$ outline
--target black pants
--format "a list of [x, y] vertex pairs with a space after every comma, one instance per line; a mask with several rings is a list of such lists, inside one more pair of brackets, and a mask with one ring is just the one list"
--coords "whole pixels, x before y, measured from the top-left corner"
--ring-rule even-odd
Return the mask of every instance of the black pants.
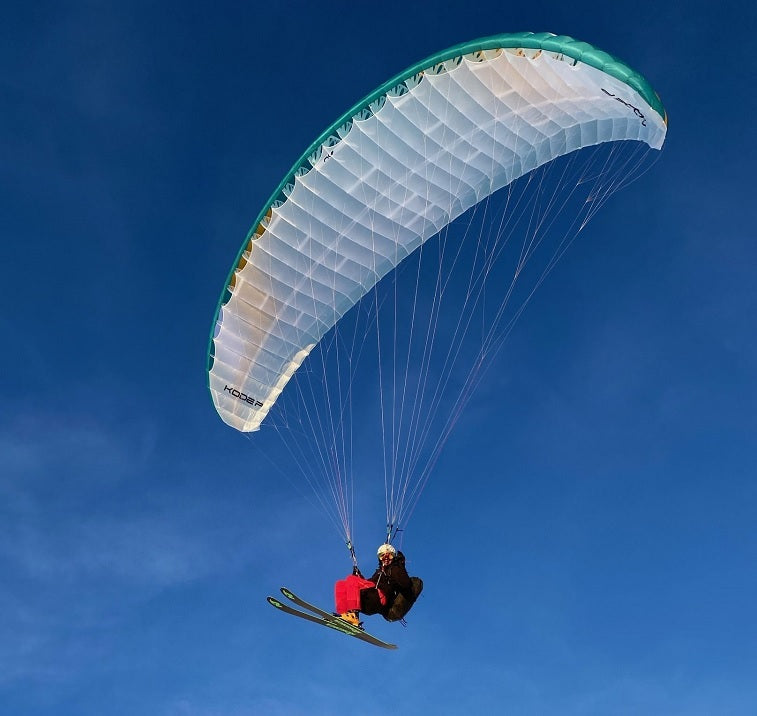
[[402, 619], [409, 611], [422, 591], [423, 587], [423, 581], [417, 577], [411, 577], [412, 587], [412, 599], [408, 599], [401, 594], [398, 594], [388, 609], [382, 612], [383, 616], [388, 621], [397, 621]]

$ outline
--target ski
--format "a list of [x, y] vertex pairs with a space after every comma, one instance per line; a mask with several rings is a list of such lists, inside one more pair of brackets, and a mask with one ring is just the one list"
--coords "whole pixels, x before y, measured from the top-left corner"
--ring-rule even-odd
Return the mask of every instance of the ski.
[[280, 610], [287, 613], [330, 628], [379, 647], [389, 649], [397, 649], [396, 645], [383, 641], [359, 628], [346, 622], [341, 618], [303, 600], [289, 590], [282, 587], [281, 591], [291, 602], [309, 611], [302, 611], [286, 604], [273, 597], [267, 597], [268, 603]]

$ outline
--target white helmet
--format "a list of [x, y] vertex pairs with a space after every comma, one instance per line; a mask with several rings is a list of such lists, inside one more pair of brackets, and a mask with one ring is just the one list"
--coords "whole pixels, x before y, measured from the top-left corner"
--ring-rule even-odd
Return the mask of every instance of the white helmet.
[[377, 551], [378, 558], [380, 559], [384, 554], [389, 553], [394, 557], [396, 556], [396, 550], [389, 542], [384, 544], [380, 545]]

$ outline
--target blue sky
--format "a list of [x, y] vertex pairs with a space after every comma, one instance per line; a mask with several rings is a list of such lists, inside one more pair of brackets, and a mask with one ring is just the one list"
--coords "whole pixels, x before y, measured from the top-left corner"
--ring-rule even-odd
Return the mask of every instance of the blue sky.
[[[666, 2], [634, 8], [604, 3], [543, 3], [527, 8], [498, 3], [356, 4], [323, 10], [306, 3], [231, 4], [73, 2], [9, 6], [0, 29], [0, 201], [5, 250], [0, 269], [4, 341], [0, 369], [0, 712], [16, 714], [309, 714], [356, 713], [669, 714], [753, 714], [756, 710], [757, 513], [755, 283], [757, 217], [753, 195], [754, 51], [747, 39], [757, 17], [752, 3]], [[350, 567], [343, 546], [318, 512], [258, 457], [254, 444], [219, 421], [205, 387], [205, 352], [213, 311], [232, 259], [263, 203], [306, 146], [343, 111], [393, 74], [437, 50], [478, 37], [523, 29], [569, 34], [613, 53], [644, 74], [661, 96], [671, 119], [665, 149], [653, 170], [605, 205], [539, 291], [452, 437], [403, 540], [412, 568], [427, 584], [407, 629], [372, 619], [370, 629], [401, 646], [391, 654], [275, 613], [263, 599], [284, 584], [326, 605], [334, 582]]]

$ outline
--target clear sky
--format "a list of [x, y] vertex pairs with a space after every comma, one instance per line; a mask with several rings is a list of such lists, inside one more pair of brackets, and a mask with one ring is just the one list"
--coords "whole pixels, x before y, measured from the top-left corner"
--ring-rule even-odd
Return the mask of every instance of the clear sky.
[[[538, 3], [318, 3], [73, 2], [9, 4], [0, 23], [0, 213], [3, 238], [0, 379], [0, 714], [288, 715], [292, 714], [757, 714], [757, 530], [757, 343], [755, 338], [757, 222], [753, 185], [757, 9], [752, 2]], [[392, 654], [277, 613], [264, 600], [282, 585], [329, 606], [333, 582], [350, 568], [345, 549], [321, 513], [257, 456], [253, 442], [220, 422], [206, 389], [205, 355], [214, 308], [234, 256], [263, 203], [307, 145], [340, 114], [390, 76], [440, 49], [478, 37], [518, 30], [551, 31], [585, 40], [627, 61], [654, 85], [670, 116], [668, 140], [653, 170], [605, 205], [537, 294], [448, 444], [403, 541], [412, 569], [427, 585], [405, 628], [372, 618], [369, 629], [401, 647]]]

